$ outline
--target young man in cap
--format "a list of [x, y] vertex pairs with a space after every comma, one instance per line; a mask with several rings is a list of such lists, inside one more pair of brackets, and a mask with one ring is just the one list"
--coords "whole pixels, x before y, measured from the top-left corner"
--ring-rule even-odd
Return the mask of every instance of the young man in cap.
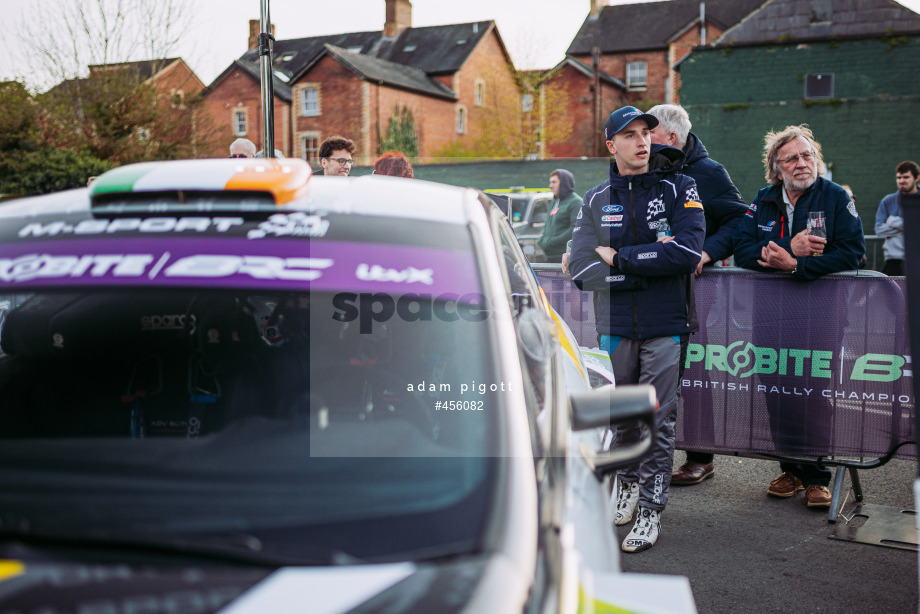
[[[689, 332], [687, 294], [681, 279], [693, 272], [700, 261], [706, 223], [694, 180], [677, 173], [685, 155], [677, 148], [651, 143], [650, 131], [659, 124], [656, 118], [628, 105], [612, 113], [605, 125], [606, 144], [614, 159], [610, 166], [609, 179], [587, 192], [574, 229], [570, 268], [574, 282], [582, 290], [597, 292], [596, 325], [601, 338], [601, 348], [608, 352], [618, 385], [641, 383], [654, 385], [660, 406], [651, 451], [639, 464], [618, 471], [616, 525], [625, 525], [635, 517], [635, 524], [621, 545], [625, 552], [638, 552], [653, 547], [660, 533], [660, 515], [667, 503], [673, 461], [681, 335]], [[639, 424], [618, 429], [616, 436], [619, 443], [633, 443], [641, 437]]]

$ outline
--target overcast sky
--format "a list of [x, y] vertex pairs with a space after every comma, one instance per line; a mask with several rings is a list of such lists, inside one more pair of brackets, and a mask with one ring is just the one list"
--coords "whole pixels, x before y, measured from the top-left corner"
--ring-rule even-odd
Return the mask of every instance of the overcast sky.
[[[412, 22], [415, 27], [487, 20], [494, 20], [517, 68], [549, 68], [558, 63], [586, 16], [591, 0], [412, 0]], [[206, 85], [236, 58], [246, 51], [249, 19], [259, 19], [260, 0], [179, 0], [195, 14], [194, 24], [172, 54], [184, 58]], [[381, 30], [385, 19], [385, 0], [271, 0], [270, 5], [277, 38], [286, 39], [345, 32]], [[49, 6], [77, 0], [0, 0], [4, 8], [4, 18], [0, 27], [0, 80], [23, 77], [32, 85], [42, 84], [42, 77], [33, 70], [26, 45], [20, 44], [21, 21], [35, 23], [35, 7], [43, 4]], [[920, 0], [902, 0], [901, 3], [920, 13]], [[612, 5], [643, 0], [608, 0]]]

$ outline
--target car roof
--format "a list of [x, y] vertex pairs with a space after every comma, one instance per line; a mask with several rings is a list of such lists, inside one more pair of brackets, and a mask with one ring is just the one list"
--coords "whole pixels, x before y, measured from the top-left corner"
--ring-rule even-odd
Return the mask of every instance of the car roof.
[[254, 192], [263, 192], [274, 200], [277, 212], [301, 210], [430, 221], [466, 225], [484, 205], [475, 190], [421, 180], [372, 175], [357, 177], [310, 177], [309, 167], [300, 159], [273, 159], [243, 160], [213, 159], [146, 163], [127, 165], [101, 175], [91, 187], [14, 200], [0, 206], [0, 219], [25, 218], [49, 214], [72, 214], [90, 210], [104, 200], [122, 196], [131, 196], [135, 202], [142, 202], [146, 194], [153, 203], [158, 196], [167, 192], [220, 194], [226, 196], [238, 191], [242, 195]]

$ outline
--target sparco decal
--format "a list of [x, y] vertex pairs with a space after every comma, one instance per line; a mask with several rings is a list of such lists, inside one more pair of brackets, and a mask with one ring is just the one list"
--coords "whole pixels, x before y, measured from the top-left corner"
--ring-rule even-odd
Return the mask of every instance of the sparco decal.
[[204, 232], [210, 229], [223, 233], [236, 226], [243, 225], [244, 219], [237, 217], [219, 217], [215, 218], [199, 217], [178, 218], [166, 217], [146, 218], [148, 219], [132, 218], [85, 220], [72, 224], [58, 221], [47, 224], [31, 223], [20, 230], [18, 234], [19, 238], [36, 237], [53, 237], [61, 234], [84, 235], [98, 235], [122, 232], [157, 233], [177, 232]]
[[334, 261], [329, 259], [313, 258], [284, 258], [265, 256], [201, 255], [185, 256], [170, 264], [170, 255], [166, 253], [158, 257], [148, 254], [61, 255], [31, 254], [12, 259], [0, 259], [0, 281], [13, 283], [26, 282], [39, 278], [124, 277], [136, 277], [147, 276], [152, 279], [160, 275], [173, 278], [217, 278], [235, 275], [247, 275], [255, 279], [308, 281], [320, 278], [322, 270], [330, 267]]

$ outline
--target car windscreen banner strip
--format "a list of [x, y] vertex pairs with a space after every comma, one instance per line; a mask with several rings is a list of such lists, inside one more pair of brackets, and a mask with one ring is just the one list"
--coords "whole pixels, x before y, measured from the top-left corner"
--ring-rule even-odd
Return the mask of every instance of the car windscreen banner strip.
[[[904, 277], [831, 276], [804, 283], [779, 274], [709, 271], [695, 280], [696, 306], [700, 330], [690, 338], [681, 389], [677, 428], [677, 447], [682, 449], [801, 456], [880, 457], [897, 448], [897, 458], [916, 458], [917, 446], [900, 444], [915, 440], [914, 423], [913, 368], [908, 336]], [[597, 347], [592, 292], [581, 292], [562, 271], [539, 271], [537, 275], [550, 303], [569, 325], [581, 345]]]
[[103, 286], [225, 287], [246, 289], [321, 290], [375, 293], [471, 296], [481, 293], [474, 256], [470, 253], [423, 247], [384, 245], [368, 243], [295, 240], [196, 239], [140, 238], [126, 242], [106, 240], [45, 241], [0, 245], [0, 287]]

